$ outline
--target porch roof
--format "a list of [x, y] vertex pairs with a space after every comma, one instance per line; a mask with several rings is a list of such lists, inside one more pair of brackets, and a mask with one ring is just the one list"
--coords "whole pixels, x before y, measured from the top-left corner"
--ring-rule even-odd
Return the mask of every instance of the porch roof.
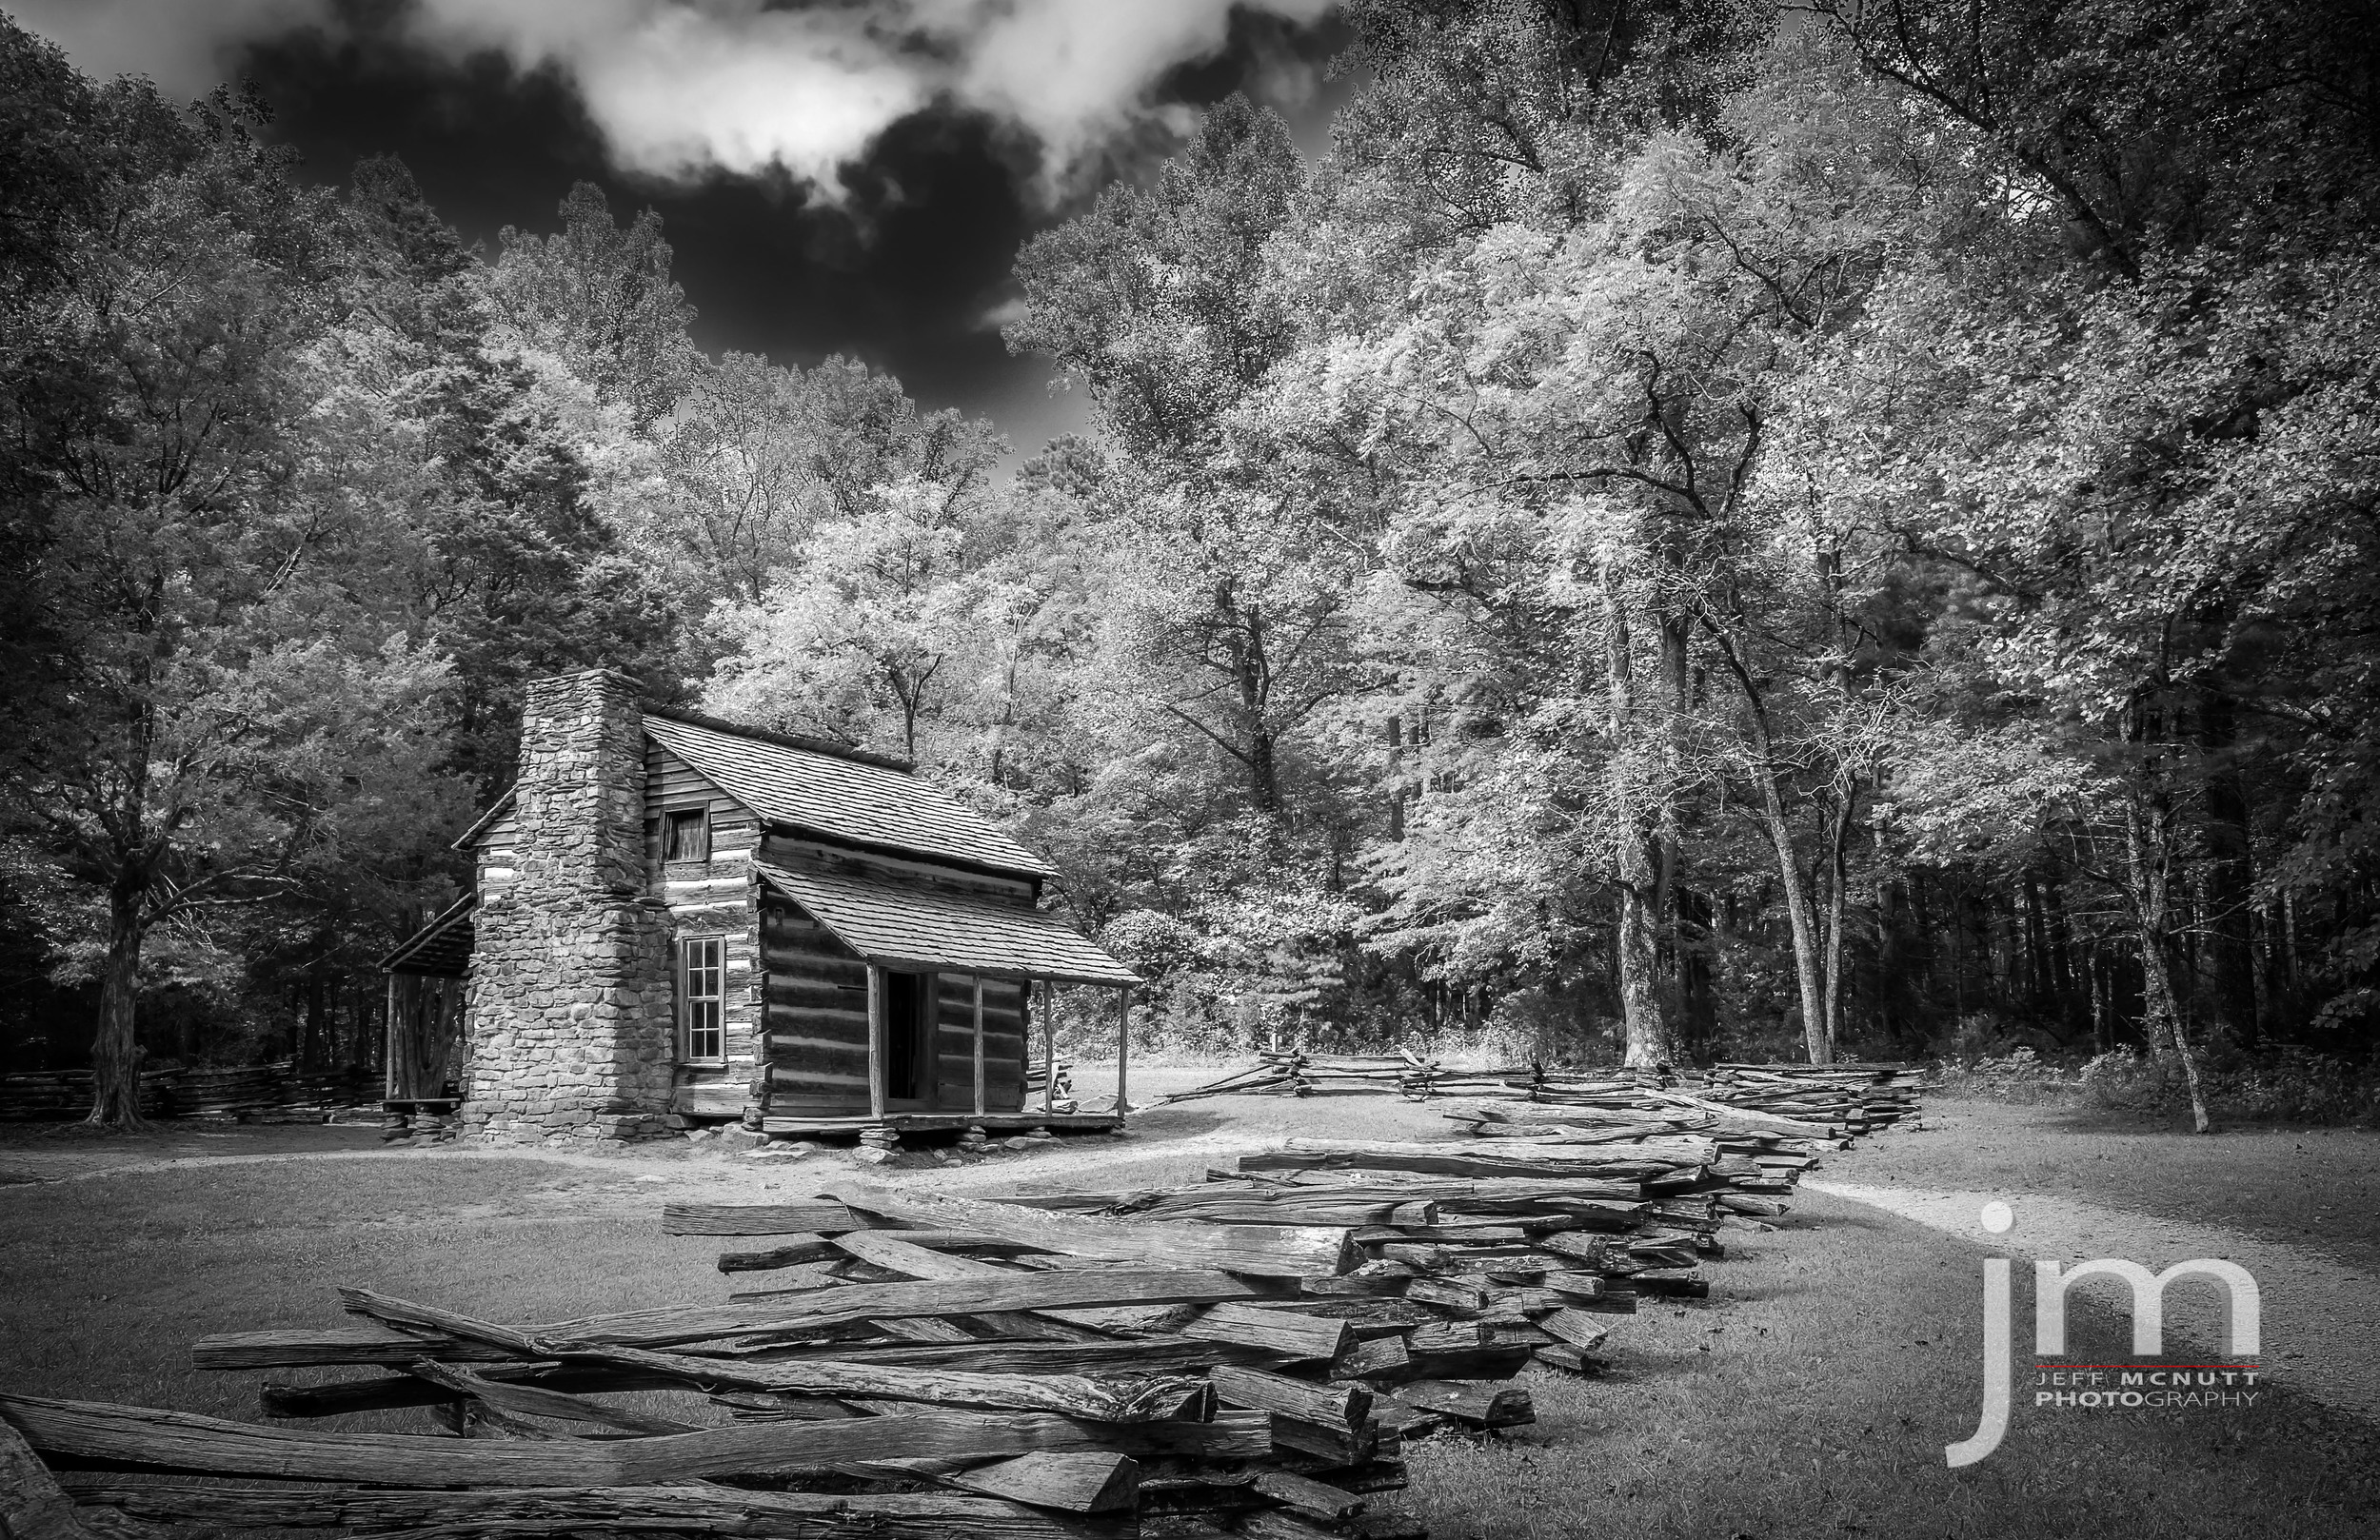
[[871, 963], [894, 968], [1110, 986], [1137, 984], [1140, 977], [1054, 917], [1035, 911], [883, 881], [755, 863], [762, 881], [797, 903], [846, 945]]

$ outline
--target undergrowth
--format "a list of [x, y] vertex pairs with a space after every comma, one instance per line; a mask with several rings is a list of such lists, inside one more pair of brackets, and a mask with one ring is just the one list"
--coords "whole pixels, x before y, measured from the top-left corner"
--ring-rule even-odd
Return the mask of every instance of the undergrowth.
[[[2179, 1115], [2190, 1107], [2187, 1084], [2177, 1055], [2125, 1046], [2089, 1058], [2044, 1056], [2030, 1046], [1947, 1062], [1936, 1073], [1936, 1095], [2026, 1103], [2063, 1100], [2112, 1110], [2160, 1116]], [[2380, 1067], [2282, 1045], [2252, 1054], [2216, 1049], [2200, 1067], [2210, 1111], [2218, 1121], [2298, 1123], [2328, 1126], [2380, 1127]]]

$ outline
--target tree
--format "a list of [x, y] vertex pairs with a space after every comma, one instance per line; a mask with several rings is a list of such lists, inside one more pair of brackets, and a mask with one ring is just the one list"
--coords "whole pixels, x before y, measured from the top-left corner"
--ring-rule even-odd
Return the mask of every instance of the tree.
[[1285, 759], [1291, 736], [1345, 688], [1347, 563], [1316, 547], [1318, 532], [1278, 498], [1218, 487], [1206, 495], [1155, 493], [1094, 534], [1105, 547], [1100, 598], [1106, 621], [1103, 656], [1111, 687], [1136, 709], [1188, 728], [1226, 757], [1242, 778], [1249, 804], [1262, 817], [1286, 824], [1294, 821]]
[[[365, 162], [345, 206], [347, 231], [334, 322], [319, 344], [338, 405], [355, 427], [349, 442], [373, 447], [345, 473], [352, 485], [375, 485], [393, 521], [382, 557], [400, 584], [406, 629], [455, 661], [453, 767], [490, 795], [512, 773], [521, 689], [527, 679], [596, 663], [628, 670], [669, 694], [680, 620], [671, 596], [607, 511], [641, 491], [633, 465], [649, 455], [619, 409], [589, 408], [600, 384], [559, 371], [554, 357], [524, 352], [517, 326], [498, 323], [488, 285], [507, 303], [527, 307], [521, 273], [491, 278], [428, 207], [401, 164]], [[539, 249], [549, 266], [575, 248], [559, 236]], [[577, 348], [578, 365], [601, 369], [603, 355]], [[637, 355], [671, 353], [649, 337]]]
[[726, 710], [850, 740], [893, 742], [913, 761], [920, 754], [922, 725], [940, 715], [942, 698], [963, 688], [968, 666], [962, 658], [978, 638], [972, 611], [982, 593], [981, 568], [992, 556], [979, 504], [938, 484], [908, 481], [881, 490], [867, 517], [820, 524], [803, 553], [761, 603], [731, 613], [724, 624], [736, 646], [714, 679], [714, 699]]
[[43, 628], [61, 641], [62, 676], [32, 699], [5, 754], [10, 824], [52, 863], [106, 896], [94, 1121], [138, 1121], [135, 996], [143, 942], [160, 927], [284, 890], [306, 854], [329, 839], [355, 808], [426, 769], [446, 668], [379, 622], [342, 563], [359, 545], [355, 504], [321, 475], [324, 427], [309, 419], [326, 386], [304, 355], [326, 318], [327, 270], [313, 234], [329, 223], [323, 198], [292, 188], [224, 97], [183, 117], [162, 109], [145, 87], [118, 85], [116, 165], [87, 190], [105, 219], [79, 229], [75, 270], [50, 296], [50, 332], [73, 346], [72, 393], [27, 399], [60, 379], [20, 374], [10, 408], [22, 456], [16, 473], [37, 483], [52, 516], [35, 562]]
[[[1313, 250], [1283, 264], [1304, 275], [1324, 275], [1353, 229], [1357, 250], [1400, 252], [1411, 267], [1401, 304], [1323, 303], [1341, 333], [1299, 364], [1279, 398], [1307, 422], [1310, 447], [1386, 496], [1386, 547], [1407, 582], [1479, 604], [1482, 523], [1567, 580], [1555, 606], [1584, 634], [1599, 681], [1592, 708], [1571, 679], [1545, 682], [1582, 726], [1578, 745], [1597, 760], [1606, 879], [1616, 905], [1614, 980], [1634, 1064], [1678, 1059], [1678, 1008], [1661, 976], [1692, 977], [1681, 958], [1681, 797], [1693, 778], [1693, 647], [1698, 627], [1727, 644], [1713, 596], [1747, 542], [1745, 491], [1760, 461], [1766, 400], [1793, 335], [1820, 326], [1845, 288], [1846, 242], [1809, 239], [1795, 204], [1839, 188], [1798, 189], [1775, 168], [1815, 164], [1816, 146], [1753, 151], [1732, 166], [1678, 129], [1720, 116], [1709, 84], [1743, 67], [1748, 17], [1728, 8], [1681, 8], [1659, 23], [1614, 8], [1597, 35], [1585, 17], [1532, 5], [1430, 10], [1383, 4], [1360, 12], [1366, 47], [1381, 60], [1380, 83], [1351, 114], [1332, 168], [1335, 206]], [[1755, 777], [1786, 884], [1814, 1056], [1827, 1054], [1815, 931], [1773, 764]], [[1708, 69], [1701, 92], [1685, 87], [1688, 59]], [[1494, 511], [1465, 521], [1443, 511], [1465, 502]], [[1776, 743], [1757, 701], [1745, 723]], [[1307, 278], [1323, 297], [1339, 292], [1326, 275]]]
[[1267, 819], [1288, 822], [1292, 798], [1284, 783], [1285, 740], [1342, 687], [1348, 565], [1263, 450], [1263, 426], [1241, 412], [1296, 335], [1267, 253], [1291, 218], [1305, 174], [1284, 122], [1236, 95], [1214, 109], [1180, 156], [1164, 164], [1151, 188], [1111, 187], [1089, 213], [1034, 240], [1018, 260], [1025, 314], [1006, 330], [1011, 348], [1042, 350], [1086, 385], [1119, 450], [1093, 536], [1106, 559], [1098, 582], [1110, 642], [1102, 657], [1113, 695], [1222, 753], [1241, 780], [1250, 804]]
[[489, 278], [490, 295], [503, 321], [528, 349], [549, 353], [596, 389], [601, 400], [623, 406], [641, 432], [668, 411], [687, 385], [695, 356], [686, 332], [695, 313], [670, 274], [671, 254], [658, 213], [645, 209], [625, 228], [615, 223], [603, 189], [585, 182], [575, 184], [559, 207], [563, 228], [544, 237], [507, 226], [500, 234], [501, 255]]
[[1042, 352], [1082, 382], [1129, 460], [1164, 461], [1177, 475], [1220, 448], [1225, 416], [1263, 377], [1295, 335], [1281, 295], [1267, 271], [1267, 246], [1288, 220], [1304, 175], [1287, 124], [1236, 94], [1212, 109], [1180, 154], [1162, 165], [1152, 187], [1111, 186], [1089, 212], [1028, 242], [1017, 260], [1023, 313], [1003, 331], [1011, 350]]
[[812, 409], [800, 369], [779, 369], [758, 356], [729, 352], [715, 365], [701, 365], [666, 430], [663, 454], [672, 499], [646, 539], [675, 569], [680, 592], [689, 600], [726, 592], [744, 603], [761, 603], [771, 579], [794, 563], [813, 525], [827, 512], [840, 512], [822, 469], [830, 429]]
[[922, 412], [893, 377], [837, 355], [812, 369], [778, 368], [760, 357], [731, 352], [693, 369], [691, 385], [662, 431], [662, 469], [669, 493], [642, 513], [640, 536], [671, 573], [685, 607], [697, 613], [723, 598], [759, 604], [773, 578], [792, 566], [820, 522], [863, 520], [877, 510], [883, 489], [904, 482], [939, 486], [946, 500], [981, 499], [1004, 446], [986, 424], [953, 410]]

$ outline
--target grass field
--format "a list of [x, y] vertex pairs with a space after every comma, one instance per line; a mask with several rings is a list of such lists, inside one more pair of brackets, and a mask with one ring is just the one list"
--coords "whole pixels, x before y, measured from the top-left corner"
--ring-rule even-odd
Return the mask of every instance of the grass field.
[[[1593, 1382], [1532, 1372], [1538, 1424], [1499, 1441], [1439, 1439], [1412, 1447], [1413, 1490], [1396, 1501], [1427, 1520], [1438, 1539], [1622, 1534], [1633, 1537], [2064, 1536], [2098, 1530], [2141, 1536], [2370, 1536], [2380, 1518], [2380, 1451], [2372, 1428], [2275, 1392], [2248, 1412], [2192, 1413], [2035, 1412], [2022, 1393], [2008, 1444], [1978, 1468], [1947, 1471], [1939, 1450], [1973, 1430], [1977, 1401], [1979, 1250], [1906, 1222], [1815, 1194], [1774, 1234], [1730, 1233], [1731, 1258], [1714, 1266], [1714, 1300], [1612, 1319], [1615, 1374]], [[0, 1387], [254, 1417], [256, 1374], [199, 1374], [186, 1367], [188, 1342], [206, 1332], [339, 1322], [332, 1286], [348, 1282], [517, 1322], [724, 1296], [712, 1242], [661, 1236], [655, 1212], [669, 1194], [764, 1196], [764, 1181], [789, 1193], [843, 1172], [842, 1158], [823, 1155], [765, 1176], [727, 1161], [628, 1159], [581, 1163], [438, 1155], [123, 1173], [69, 1182], [0, 1187]], [[1228, 1099], [1152, 1114], [1134, 1139], [1071, 1141], [1059, 1151], [964, 1170], [966, 1187], [1108, 1184], [1195, 1172], [1220, 1140], [1300, 1131], [1395, 1135], [1430, 1127], [1427, 1112], [1375, 1100]], [[2078, 1309], [2075, 1352], [2121, 1352], [2120, 1324]], [[420, 1429], [419, 1413], [402, 1412], [347, 1425]], [[1859, 1156], [1862, 1165], [1891, 1160], [1892, 1135]], [[344, 1372], [283, 1372], [292, 1381]]]

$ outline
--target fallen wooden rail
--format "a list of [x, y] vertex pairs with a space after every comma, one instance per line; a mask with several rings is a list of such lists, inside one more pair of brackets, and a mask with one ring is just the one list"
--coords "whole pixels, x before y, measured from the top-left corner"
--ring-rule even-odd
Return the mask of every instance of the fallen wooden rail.
[[[88, 1402], [0, 1395], [0, 1463], [13, 1439], [23, 1496], [0, 1515], [23, 1540], [96, 1540], [89, 1510], [231, 1529], [343, 1529], [416, 1540], [645, 1533], [980, 1540], [1237, 1534], [1254, 1540], [1422, 1540], [1418, 1525], [1373, 1503], [1405, 1485], [1404, 1441], [1452, 1428], [1489, 1437], [1535, 1419], [1524, 1367], [1595, 1375], [1641, 1298], [1709, 1299], [1729, 1230], [1772, 1228], [1801, 1174], [1843, 1138], [1914, 1107], [1914, 1092], [1894, 1076], [1794, 1075], [1735, 1066], [1684, 1086], [1528, 1073], [1528, 1099], [1488, 1094], [1449, 1113], [1463, 1137], [1408, 1142], [1290, 1139], [1185, 1187], [981, 1200], [853, 1180], [789, 1203], [671, 1205], [663, 1221], [670, 1234], [778, 1237], [718, 1258], [743, 1288], [726, 1298], [527, 1324], [492, 1321], [361, 1288], [339, 1293], [356, 1326], [212, 1334], [194, 1345], [193, 1365], [226, 1372], [353, 1364], [367, 1372], [327, 1384], [260, 1386], [268, 1425]], [[1339, 1062], [1331, 1072], [1375, 1088], [1437, 1095], [1462, 1078], [1404, 1059], [1392, 1066]], [[430, 1431], [331, 1432], [303, 1421], [360, 1412], [426, 1414]]]

